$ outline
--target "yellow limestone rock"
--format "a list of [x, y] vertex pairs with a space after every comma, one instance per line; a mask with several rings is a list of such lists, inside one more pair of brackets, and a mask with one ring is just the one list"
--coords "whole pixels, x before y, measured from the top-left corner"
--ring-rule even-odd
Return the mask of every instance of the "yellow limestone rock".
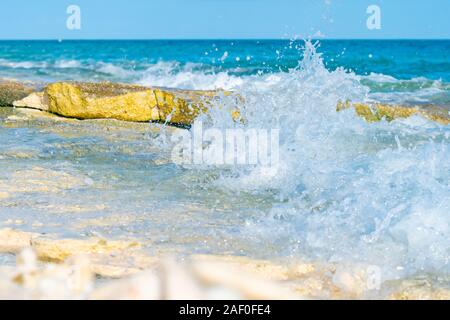
[[40, 260], [45, 261], [63, 262], [69, 257], [77, 255], [100, 255], [105, 254], [105, 255], [124, 252], [131, 250], [140, 248], [140, 244], [136, 242], [120, 241], [107, 241], [102, 239], [82, 240], [68, 239], [58, 240], [39, 238], [37, 238], [32, 240], [32, 247], [36, 252]]
[[340, 102], [337, 107], [337, 112], [353, 107], [357, 115], [369, 122], [375, 122], [380, 121], [383, 119], [390, 121], [400, 118], [407, 118], [415, 115], [419, 115], [443, 125], [447, 125], [450, 124], [450, 119], [449, 110], [435, 106], [427, 107], [421, 107], [417, 106], [411, 107], [395, 105], [377, 104], [370, 104], [356, 103], [352, 104], [348, 101], [344, 103]]
[[[300, 299], [304, 298], [337, 299], [358, 299], [368, 297], [358, 289], [365, 285], [364, 275], [359, 272], [353, 276], [353, 271], [362, 270], [357, 266], [347, 273], [348, 265], [342, 266], [341, 272], [337, 272], [332, 265], [321, 271], [318, 265], [302, 264], [290, 266], [280, 265], [268, 261], [229, 256], [195, 256], [183, 262], [176, 260], [146, 256], [146, 267], [135, 265], [137, 271], [130, 273], [122, 273], [119, 280], [106, 278], [101, 284], [94, 282], [94, 274], [103, 275], [94, 270], [100, 267], [97, 258], [103, 255], [113, 257], [111, 261], [100, 261], [115, 267], [117, 257], [120, 264], [128, 258], [127, 253], [135, 250], [126, 249], [117, 251], [101, 250], [102, 254], [98, 255], [84, 245], [78, 247], [87, 254], [81, 255], [77, 254], [62, 263], [38, 263], [39, 254], [35, 248], [27, 246], [22, 240], [17, 247], [24, 246], [24, 250], [17, 251], [17, 268], [0, 267], [0, 297], [7, 299], [15, 298], [36, 299], [218, 299]], [[446, 278], [439, 281], [419, 278], [396, 280], [379, 291], [377, 297], [391, 299], [450, 299], [450, 292]], [[330, 276], [340, 286], [344, 286], [349, 292], [337, 290], [324, 279]], [[1, 244], [5, 238], [6, 230], [1, 230], [0, 235]], [[16, 240], [19, 232], [8, 231]], [[32, 234], [26, 234], [26, 238], [30, 238]]]
[[[231, 257], [222, 258], [214, 256], [195, 257], [189, 261], [181, 263], [171, 258], [164, 258], [159, 262], [159, 266], [151, 271], [137, 274], [130, 278], [111, 282], [93, 291], [89, 298], [94, 299], [161, 299], [172, 300], [187, 299], [191, 300], [224, 299], [297, 299], [303, 297], [296, 294], [282, 282], [278, 282], [262, 278], [260, 272], [252, 273], [250, 269], [240, 267], [240, 262], [251, 264], [250, 260], [246, 261]], [[259, 265], [260, 261], [254, 263]]]
[[[339, 288], [333, 283], [332, 278], [335, 271], [335, 265], [325, 265], [296, 261], [292, 261], [288, 264], [281, 264], [270, 261], [250, 259], [246, 257], [228, 256], [204, 255], [196, 255], [191, 257], [192, 265], [194, 271], [200, 279], [209, 284], [217, 284], [224, 287], [235, 290], [245, 297], [252, 299], [256, 298], [279, 299], [282, 297], [301, 298], [318, 298], [339, 299], [355, 297], [353, 293], [349, 293]], [[272, 293], [263, 293], [254, 292], [265, 286], [269, 286], [275, 284], [280, 290], [273, 291]], [[227, 269], [227, 277], [222, 277], [217, 274], [218, 270], [224, 270]], [[247, 276], [249, 280], [245, 279]]]
[[63, 263], [73, 258], [84, 256], [89, 258], [90, 262], [89, 266], [92, 273], [107, 278], [118, 278], [138, 273], [146, 269], [154, 268], [159, 259], [147, 255], [140, 250], [141, 244], [130, 241], [108, 241], [100, 239], [77, 240], [71, 239], [62, 239], [62, 240], [47, 238], [39, 234], [25, 232], [9, 229], [0, 229], [0, 253], [11, 253], [16, 254], [27, 248], [32, 248], [36, 253], [40, 261], [47, 262]]
[[409, 280], [398, 281], [392, 285], [396, 290], [388, 296], [388, 299], [393, 300], [450, 300], [450, 289], [448, 285], [448, 278], [445, 285], [437, 283], [424, 279], [413, 279]]
[[77, 83], [61, 82], [51, 84], [46, 87], [43, 97], [43, 103], [48, 105], [48, 111], [68, 118], [87, 119], [113, 119], [138, 122], [158, 121], [182, 125], [190, 125], [199, 114], [207, 111], [210, 104], [221, 95], [229, 95], [230, 93], [222, 91], [198, 91], [152, 88], [135, 85], [108, 83]]
[[195, 255], [190, 259], [194, 262], [214, 262], [227, 264], [231, 267], [238, 268], [250, 273], [255, 274], [264, 279], [276, 281], [285, 281], [292, 277], [298, 276], [296, 275], [314, 272], [315, 266], [311, 264], [300, 264], [293, 266], [280, 265], [269, 261], [250, 259], [246, 257], [209, 255]]
[[[243, 299], [269, 300], [276, 299], [300, 299], [305, 298], [298, 294], [291, 288], [282, 285], [277, 281], [269, 279], [266, 273], [265, 280], [263, 275], [272, 267], [265, 263], [261, 270], [258, 262], [256, 265], [247, 264], [250, 262], [245, 262], [246, 266], [242, 267], [240, 262], [233, 259], [222, 259], [216, 260], [215, 258], [209, 259], [204, 257], [199, 259], [194, 259], [191, 266], [191, 270], [196, 277], [203, 285], [220, 287], [237, 292]], [[276, 273], [281, 273], [277, 267], [273, 267]], [[278, 274], [275, 278], [280, 277]]]
[[159, 258], [150, 256], [139, 250], [134, 250], [132, 247], [133, 251], [129, 249], [116, 252], [113, 254], [100, 254], [88, 255], [91, 262], [90, 267], [92, 272], [97, 275], [106, 278], [121, 278], [139, 273], [145, 270], [154, 269], [158, 266]]
[[32, 233], [23, 232], [10, 229], [2, 229], [0, 232], [0, 253], [16, 253], [20, 252], [23, 248], [30, 247], [32, 239], [36, 235]]

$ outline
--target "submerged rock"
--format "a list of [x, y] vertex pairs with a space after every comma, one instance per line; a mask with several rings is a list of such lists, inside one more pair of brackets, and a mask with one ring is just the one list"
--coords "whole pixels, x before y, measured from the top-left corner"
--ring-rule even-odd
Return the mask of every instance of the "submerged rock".
[[0, 79], [0, 107], [11, 106], [13, 105], [13, 102], [22, 99], [26, 97], [36, 90], [36, 88], [33, 84], [29, 83], [22, 83], [11, 80], [4, 80]]
[[337, 112], [353, 107], [357, 115], [369, 122], [375, 122], [383, 120], [391, 121], [400, 118], [407, 118], [416, 115], [418, 115], [441, 124], [446, 125], [450, 124], [450, 119], [449, 110], [435, 106], [424, 107], [418, 106], [410, 106], [412, 107], [398, 105], [376, 104], [370, 104], [356, 103], [352, 104], [348, 102], [344, 103], [339, 103], [337, 107]]
[[69, 239], [59, 240], [37, 238], [32, 240], [32, 247], [35, 249], [40, 260], [45, 261], [63, 262], [69, 257], [81, 254], [85, 255], [100, 254], [111, 254], [123, 251], [136, 249], [140, 247], [139, 243], [135, 242], [121, 241], [107, 241], [102, 239], [82, 240]]
[[64, 263], [81, 255], [89, 258], [90, 263], [89, 266], [91, 272], [99, 276], [111, 278], [118, 278], [134, 274], [150, 268], [156, 264], [156, 259], [145, 254], [141, 249], [141, 244], [133, 241], [110, 241], [102, 239], [56, 239], [48, 237], [42, 234], [25, 232], [11, 229], [0, 229], [0, 253], [19, 254], [23, 249], [31, 248], [40, 262], [50, 262], [59, 264]]
[[0, 178], [0, 192], [9, 193], [32, 193], [36, 192], [47, 193], [57, 193], [65, 190], [74, 189], [85, 185], [90, 181], [86, 181], [87, 178], [75, 176], [65, 172], [59, 171], [38, 167], [34, 167], [30, 169], [15, 171], [10, 175], [10, 179], [4, 180]]
[[112, 83], [98, 83], [60, 82], [48, 85], [42, 93], [34, 93], [24, 99], [15, 102], [14, 106], [32, 108], [47, 111], [64, 117], [80, 119], [113, 119], [137, 122], [157, 121], [180, 125], [190, 125], [199, 114], [207, 111], [210, 105], [221, 96], [230, 94], [227, 92], [218, 90], [214, 91], [196, 91], [156, 88], [152, 88], [135, 85]]

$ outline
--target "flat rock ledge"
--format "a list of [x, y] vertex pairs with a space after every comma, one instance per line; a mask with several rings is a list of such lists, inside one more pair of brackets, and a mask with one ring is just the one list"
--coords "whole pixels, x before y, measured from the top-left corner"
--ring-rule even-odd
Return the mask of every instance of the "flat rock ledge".
[[[49, 84], [39, 91], [40, 86], [30, 83], [22, 83], [10, 80], [0, 80], [0, 106], [13, 106], [19, 108], [27, 108], [40, 110], [64, 117], [78, 119], [113, 119], [134, 122], [159, 122], [188, 128], [200, 114], [206, 113], [213, 108], [228, 108], [231, 117], [236, 121], [246, 121], [240, 111], [244, 108], [244, 99], [236, 93], [220, 90], [184, 90], [164, 88], [154, 88], [137, 85], [106, 82], [97, 83], [83, 82], [58, 82]], [[390, 121], [413, 116], [420, 116], [443, 125], [450, 125], [449, 109], [445, 107], [433, 106], [407, 106], [372, 103], [352, 103], [348, 101], [338, 103], [337, 111], [353, 108], [356, 114], [369, 122], [374, 122], [384, 120]]]
[[[371, 297], [367, 290], [367, 275], [362, 267], [355, 266], [324, 265], [317, 263], [292, 262], [287, 265], [270, 261], [249, 259], [245, 257], [205, 255], [195, 255], [181, 261], [168, 257], [152, 257], [147, 255], [138, 242], [128, 241], [110, 241], [103, 239], [76, 240], [72, 239], [59, 239], [50, 236], [3, 228], [0, 232], [0, 254], [16, 254], [16, 267], [0, 266], [0, 299], [93, 299], [98, 300], [109, 299], [167, 299], [171, 300], [188, 299], [263, 299], [267, 300], [284, 299], [355, 299]], [[381, 290], [383, 299], [450, 299], [450, 288], [412, 279], [392, 283], [389, 288]], [[96, 281], [96, 277], [103, 277], [101, 282]]]
[[65, 117], [79, 119], [113, 119], [136, 122], [146, 122], [153, 121], [185, 126], [189, 126], [200, 113], [206, 112], [213, 106], [218, 106], [221, 97], [230, 96], [229, 92], [219, 90], [208, 91], [183, 90], [160, 88], [152, 88], [135, 85], [104, 82], [100, 83], [59, 82], [47, 85], [42, 92], [34, 92], [13, 103], [14, 107], [31, 108], [41, 110]]

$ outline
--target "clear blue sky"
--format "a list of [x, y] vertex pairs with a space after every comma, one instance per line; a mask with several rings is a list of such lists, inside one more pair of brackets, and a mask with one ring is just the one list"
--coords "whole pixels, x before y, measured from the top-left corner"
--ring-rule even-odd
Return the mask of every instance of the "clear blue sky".
[[[143, 39], [252, 38], [291, 38], [295, 36], [305, 37], [312, 36], [319, 31], [327, 38], [445, 38], [450, 39], [450, 0], [70, 0], [0, 0], [0, 39]], [[72, 4], [80, 5], [82, 15], [82, 30], [67, 30], [66, 25], [66, 8]], [[366, 26], [367, 15], [366, 10], [369, 4], [380, 5], [382, 12], [382, 30], [368, 30]]]

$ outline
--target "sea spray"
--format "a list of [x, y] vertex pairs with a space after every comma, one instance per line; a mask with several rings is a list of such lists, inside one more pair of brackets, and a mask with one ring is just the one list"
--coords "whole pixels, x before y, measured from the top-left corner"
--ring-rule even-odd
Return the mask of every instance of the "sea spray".
[[450, 171], [448, 159], [450, 155], [449, 129], [419, 117], [391, 122], [368, 123], [356, 116], [351, 109], [338, 114], [335, 107], [339, 100], [366, 101], [370, 92], [357, 75], [340, 68], [334, 71], [327, 71], [314, 43], [306, 42], [300, 65], [289, 72], [248, 77], [234, 90], [244, 97], [240, 112], [246, 122], [234, 122], [229, 115], [232, 106], [217, 108], [203, 118], [213, 128], [224, 130], [230, 127], [280, 129], [280, 160], [277, 168], [269, 168], [262, 166], [236, 166], [220, 172], [218, 178], [211, 182], [216, 187], [239, 193], [270, 194], [275, 198], [268, 213], [261, 212], [260, 218], [249, 218], [241, 230], [245, 236], [278, 246], [285, 255], [294, 255], [309, 259], [343, 263], [354, 262], [379, 267], [383, 274], [383, 280], [426, 272], [449, 271]]
[[[445, 278], [449, 271], [449, 145], [450, 129], [420, 117], [368, 124], [350, 109], [336, 113], [336, 105], [339, 100], [366, 101], [380, 99], [387, 102], [414, 101], [422, 104], [448, 101], [448, 71], [442, 61], [447, 58], [447, 42], [390, 42], [380, 46], [377, 42], [345, 41], [322, 42], [319, 49], [307, 41], [306, 51], [282, 52], [287, 42], [258, 41], [238, 42], [232, 47], [225, 41], [216, 44], [217, 53], [203, 54], [211, 42], [175, 42], [168, 46], [163, 42], [73, 42], [1, 43], [5, 51], [0, 66], [3, 76], [30, 79], [108, 80], [193, 89], [229, 89], [242, 97], [240, 109], [243, 121], [235, 121], [231, 114], [237, 105], [235, 99], [223, 95], [215, 107], [201, 117], [205, 128], [266, 130], [279, 129], [279, 165], [275, 167], [252, 165], [220, 167], [199, 165], [183, 166], [171, 162], [171, 136], [176, 129], [154, 124], [137, 124], [100, 121], [61, 122], [56, 125], [49, 119], [32, 120], [14, 110], [0, 110], [1, 159], [4, 170], [0, 174], [0, 188], [12, 196], [2, 200], [1, 210], [5, 220], [27, 222], [20, 228], [33, 228], [33, 232], [56, 233], [66, 237], [105, 235], [141, 239], [150, 253], [173, 252], [184, 254], [201, 253], [244, 255], [255, 258], [340, 262], [335, 282], [342, 285], [346, 266], [357, 264], [368, 270], [380, 270], [382, 280], [418, 275], [430, 279], [436, 275]], [[66, 190], [61, 193], [24, 193], [19, 190], [47, 184], [46, 174], [32, 180], [27, 174], [13, 178], [11, 173], [34, 169], [37, 163], [46, 170], [68, 173], [81, 179], [91, 179], [94, 184]], [[237, 56], [244, 57], [247, 50], [253, 58], [236, 61]], [[225, 61], [218, 61], [225, 51], [229, 54]], [[415, 59], [424, 59], [420, 66], [414, 63]], [[427, 51], [432, 46], [440, 50]]]

